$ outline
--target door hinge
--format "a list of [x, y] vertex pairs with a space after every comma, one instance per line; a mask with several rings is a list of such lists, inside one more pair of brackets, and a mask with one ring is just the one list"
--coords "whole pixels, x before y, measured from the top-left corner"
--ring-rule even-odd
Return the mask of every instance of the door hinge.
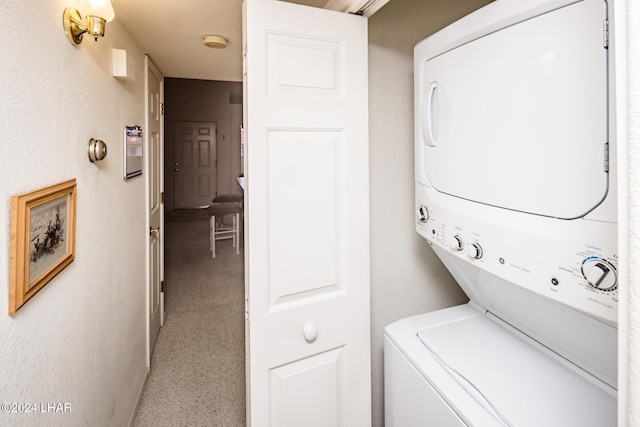
[[245, 319], [248, 320], [249, 318], [249, 299], [248, 294], [245, 294]]
[[247, 56], [246, 47], [243, 51], [242, 56], [242, 68], [243, 76], [244, 78], [247, 74]]
[[163, 115], [164, 115], [164, 103], [160, 103], [160, 114]]
[[164, 204], [165, 200], [164, 198], [165, 196], [164, 192], [161, 192], [160, 197], [161, 204]]
[[164, 281], [161, 281], [160, 286], [160, 292], [163, 293], [164, 291]]
[[609, 45], [609, 22], [606, 18], [603, 22], [603, 44], [605, 49], [608, 49]]
[[604, 171], [608, 173], [609, 171], [609, 143], [607, 142], [604, 147]]

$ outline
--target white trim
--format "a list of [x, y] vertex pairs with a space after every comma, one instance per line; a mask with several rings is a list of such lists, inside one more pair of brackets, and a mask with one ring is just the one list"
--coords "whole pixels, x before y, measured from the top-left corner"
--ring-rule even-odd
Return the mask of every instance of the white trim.
[[326, 9], [355, 14], [360, 14], [366, 17], [370, 17], [391, 0], [329, 0], [324, 8]]
[[629, 193], [628, 182], [629, 178], [628, 161], [628, 119], [627, 74], [627, 14], [625, 1], [613, 2], [613, 19], [610, 23], [611, 46], [613, 50], [613, 75], [615, 82], [615, 134], [617, 149], [617, 178], [618, 192], [617, 219], [618, 225], [619, 279], [621, 294], [619, 299], [618, 332], [618, 425], [628, 425], [629, 355], [629, 304], [630, 294], [629, 283]]
[[142, 401], [150, 373], [150, 369], [147, 368], [144, 375], [140, 386], [137, 395], [136, 401], [131, 413], [128, 425], [129, 427], [133, 427], [135, 424], [135, 422], [140, 405]]

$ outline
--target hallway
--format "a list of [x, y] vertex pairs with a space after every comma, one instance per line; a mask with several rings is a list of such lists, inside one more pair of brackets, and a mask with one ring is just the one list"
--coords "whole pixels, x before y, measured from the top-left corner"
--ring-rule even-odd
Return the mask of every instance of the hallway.
[[245, 426], [244, 298], [244, 281], [243, 252], [237, 256], [230, 240], [217, 242], [217, 257], [212, 259], [208, 247], [208, 220], [166, 222], [165, 245], [165, 323], [160, 332], [152, 359], [152, 368], [135, 423], [137, 427], [152, 426]]

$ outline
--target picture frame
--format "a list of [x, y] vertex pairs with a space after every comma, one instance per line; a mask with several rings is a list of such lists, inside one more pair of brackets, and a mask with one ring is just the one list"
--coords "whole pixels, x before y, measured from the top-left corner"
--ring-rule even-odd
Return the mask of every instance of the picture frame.
[[124, 166], [124, 179], [125, 181], [142, 174], [143, 164], [143, 136], [141, 126], [133, 125], [135, 126], [125, 126], [123, 140], [124, 146], [123, 148], [124, 158], [123, 162]]
[[67, 181], [34, 191], [12, 197], [11, 204], [9, 291], [9, 314], [12, 315], [75, 259], [75, 249], [76, 199], [77, 188], [76, 179]]

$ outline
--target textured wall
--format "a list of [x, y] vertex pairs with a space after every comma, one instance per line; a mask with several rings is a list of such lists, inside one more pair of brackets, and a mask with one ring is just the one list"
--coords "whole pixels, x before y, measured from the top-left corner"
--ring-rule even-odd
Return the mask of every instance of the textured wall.
[[627, 72], [628, 86], [628, 165], [629, 179], [628, 183], [629, 245], [628, 264], [629, 272], [629, 310], [628, 351], [629, 355], [627, 379], [628, 383], [628, 426], [640, 426], [640, 277], [640, 4], [634, 0], [627, 0], [628, 14], [627, 28], [628, 46], [628, 68]]
[[417, 42], [449, 24], [486, 4], [488, 0], [469, 0], [454, 2], [443, 0], [393, 0], [369, 19], [370, 181], [371, 273], [371, 320], [373, 425], [383, 426], [383, 332], [384, 326], [402, 318], [466, 302], [466, 297], [426, 243], [414, 230], [414, 216], [413, 73], [413, 48]]
[[[105, 38], [95, 42], [88, 37], [80, 46], [72, 46], [65, 37], [62, 26], [62, 14], [67, 0], [34, 0], [23, 2], [0, 0], [0, 7], [0, 282], [0, 402], [70, 403], [72, 413], [52, 414], [0, 413], [0, 425], [24, 426], [122, 426], [127, 424], [145, 375], [145, 251], [144, 176], [125, 183], [122, 177], [122, 134], [124, 125], [143, 124], [144, 110], [143, 54], [115, 21], [107, 25]], [[10, 318], [7, 313], [10, 212], [10, 197], [69, 179], [77, 178], [76, 260]], [[136, 61], [137, 80], [133, 83], [122, 83], [111, 76], [111, 47], [128, 49]], [[87, 160], [87, 144], [90, 137], [102, 139], [108, 144], [108, 157], [97, 165]]]

